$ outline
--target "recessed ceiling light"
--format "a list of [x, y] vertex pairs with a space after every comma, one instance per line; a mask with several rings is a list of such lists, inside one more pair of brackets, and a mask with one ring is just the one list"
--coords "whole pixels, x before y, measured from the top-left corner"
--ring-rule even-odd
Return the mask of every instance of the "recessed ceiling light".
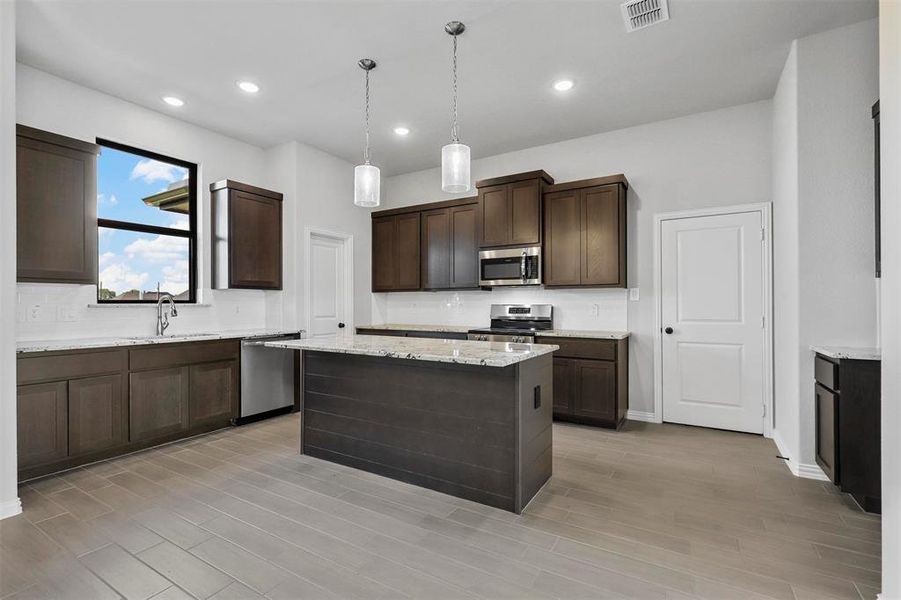
[[567, 91], [571, 90], [574, 86], [574, 82], [571, 80], [565, 79], [557, 81], [553, 84], [554, 89], [561, 92]]
[[259, 92], [260, 88], [256, 83], [249, 81], [239, 81], [235, 84], [243, 91], [249, 93], [255, 93]]
[[410, 133], [410, 129], [408, 127], [402, 126], [398, 126], [394, 128], [394, 133], [399, 136], [406, 136]]
[[177, 97], [173, 96], [165, 96], [161, 99], [166, 103], [170, 105], [170, 106], [179, 107], [184, 105], [184, 101]]

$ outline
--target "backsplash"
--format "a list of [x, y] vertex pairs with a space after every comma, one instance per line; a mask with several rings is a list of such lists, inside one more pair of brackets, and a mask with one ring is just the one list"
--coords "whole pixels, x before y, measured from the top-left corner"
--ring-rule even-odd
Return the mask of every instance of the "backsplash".
[[[96, 289], [94, 285], [33, 284], [19, 283], [17, 289], [16, 339], [21, 340], [37, 340], [136, 335], [147, 335], [155, 333], [156, 321], [156, 306], [152, 304], [137, 306], [96, 306]], [[166, 331], [173, 334], [268, 327], [265, 291], [219, 291], [202, 290], [201, 305], [182, 304], [178, 306], [179, 316], [170, 319], [170, 328]]]
[[564, 329], [609, 330], [622, 331], [628, 329], [627, 309], [628, 305], [628, 291], [623, 289], [583, 289], [497, 288], [491, 291], [472, 290], [455, 292], [399, 292], [374, 294], [372, 323], [431, 324], [464, 325], [476, 327], [488, 326], [490, 305], [494, 303], [554, 304], [554, 327]]

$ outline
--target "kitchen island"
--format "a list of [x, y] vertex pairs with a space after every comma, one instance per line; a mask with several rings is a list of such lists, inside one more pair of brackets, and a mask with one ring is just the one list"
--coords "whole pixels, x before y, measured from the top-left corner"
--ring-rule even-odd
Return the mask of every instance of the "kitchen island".
[[305, 454], [518, 513], [550, 478], [552, 467], [552, 413], [553, 395], [552, 354], [558, 346], [357, 335], [336, 338], [266, 342], [268, 346], [302, 351], [302, 416], [300, 450]]

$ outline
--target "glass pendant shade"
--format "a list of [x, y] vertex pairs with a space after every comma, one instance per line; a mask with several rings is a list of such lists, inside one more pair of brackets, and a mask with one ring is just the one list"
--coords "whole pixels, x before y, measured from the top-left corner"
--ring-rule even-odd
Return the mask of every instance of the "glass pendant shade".
[[380, 204], [380, 172], [379, 168], [369, 164], [355, 166], [354, 173], [354, 201], [355, 205], [363, 207], [378, 207]]
[[467, 192], [471, 189], [470, 180], [470, 149], [467, 145], [459, 143], [451, 143], [442, 147], [441, 155], [442, 173], [442, 188], [443, 192], [456, 193]]

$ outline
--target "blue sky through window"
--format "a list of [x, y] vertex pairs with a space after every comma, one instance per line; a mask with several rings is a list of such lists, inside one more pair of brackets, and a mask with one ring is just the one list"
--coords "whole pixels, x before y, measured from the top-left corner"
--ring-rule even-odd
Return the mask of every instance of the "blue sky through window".
[[[98, 163], [98, 214], [100, 218], [179, 229], [189, 229], [188, 215], [161, 209], [147, 204], [144, 199], [174, 188], [187, 186], [188, 170], [182, 167], [107, 147], [103, 147]], [[156, 291], [158, 282], [161, 290], [177, 295], [189, 288], [188, 239], [179, 237], [135, 232], [101, 227], [99, 231], [99, 277], [101, 288], [111, 290], [118, 296], [131, 290]]]

